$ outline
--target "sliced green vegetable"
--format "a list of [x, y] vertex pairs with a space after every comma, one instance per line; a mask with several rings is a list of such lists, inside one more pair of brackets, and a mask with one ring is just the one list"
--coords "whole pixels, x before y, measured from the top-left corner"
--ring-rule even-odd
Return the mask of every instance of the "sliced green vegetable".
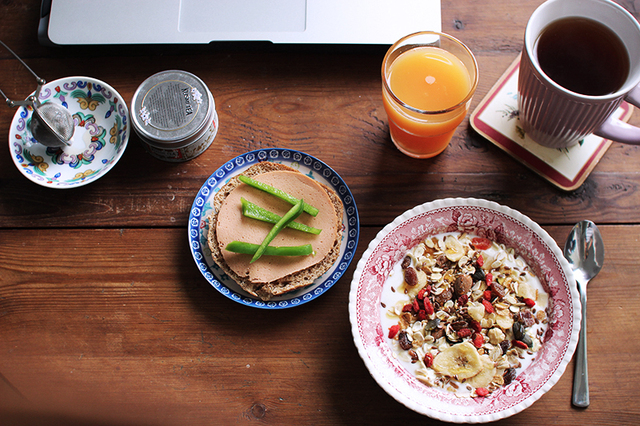
[[[253, 187], [264, 191], [283, 200], [295, 205], [299, 201], [298, 199], [279, 189], [265, 183], [254, 180], [246, 176], [242, 175], [238, 175], [238, 179], [242, 182]], [[318, 209], [306, 203], [305, 206], [304, 211], [309, 214], [315, 217], [319, 213]]]
[[[261, 207], [243, 198], [241, 198], [242, 207], [244, 216], [274, 224], [278, 222], [281, 218], [279, 215]], [[287, 226], [287, 227], [300, 231], [317, 235], [323, 230], [313, 227], [297, 222], [292, 221]]]
[[[267, 246], [263, 254], [265, 256], [305, 256], [313, 254], [313, 249], [310, 243], [305, 245], [293, 246]], [[232, 241], [226, 246], [226, 250], [236, 253], [254, 255], [260, 246], [256, 244], [249, 243], [238, 241]]]
[[303, 212], [305, 204], [303, 200], [301, 199], [274, 225], [265, 238], [250, 261], [250, 263], [257, 261], [261, 257], [264, 252], [266, 248], [279, 232], [289, 223], [297, 218]]

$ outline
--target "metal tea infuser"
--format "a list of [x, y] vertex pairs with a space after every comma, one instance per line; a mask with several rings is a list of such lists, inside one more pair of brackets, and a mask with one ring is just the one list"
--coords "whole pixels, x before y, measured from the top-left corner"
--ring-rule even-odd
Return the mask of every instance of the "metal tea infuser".
[[0, 41], [0, 44], [5, 48], [36, 78], [37, 86], [35, 93], [26, 98], [24, 101], [14, 101], [9, 99], [1, 89], [0, 94], [4, 97], [6, 102], [10, 107], [21, 106], [32, 106], [33, 110], [30, 125], [30, 130], [35, 140], [43, 145], [50, 147], [63, 147], [71, 145], [70, 140], [74, 133], [74, 123], [71, 114], [62, 106], [51, 102], [41, 103], [39, 99], [40, 92], [46, 81], [35, 74], [18, 55], [13, 52], [4, 42]]

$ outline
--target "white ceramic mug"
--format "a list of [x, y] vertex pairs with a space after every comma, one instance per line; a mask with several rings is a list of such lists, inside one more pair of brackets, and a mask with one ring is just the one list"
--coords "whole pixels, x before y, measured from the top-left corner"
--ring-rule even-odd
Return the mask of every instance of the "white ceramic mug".
[[[519, 72], [518, 88], [519, 116], [525, 132], [533, 140], [542, 145], [555, 148], [564, 148], [574, 145], [586, 136], [592, 133], [605, 138], [625, 143], [640, 144], [640, 129], [611, 117], [623, 100], [640, 107], [640, 25], [636, 19], [622, 7], [609, 0], [548, 0], [536, 9], [530, 18], [525, 31], [524, 45]], [[541, 69], [535, 49], [537, 40], [543, 31], [552, 21], [567, 17], [584, 17], [600, 22], [615, 32], [625, 45], [629, 58], [629, 72], [626, 80], [618, 90], [611, 94], [600, 96], [583, 95], [569, 90], [559, 85], [549, 78]]]

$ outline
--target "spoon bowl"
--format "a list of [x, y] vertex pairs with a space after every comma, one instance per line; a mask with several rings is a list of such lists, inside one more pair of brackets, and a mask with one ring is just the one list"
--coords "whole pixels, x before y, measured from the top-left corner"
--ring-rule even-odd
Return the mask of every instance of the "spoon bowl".
[[587, 364], [586, 327], [586, 304], [587, 300], [586, 293], [588, 282], [600, 272], [604, 261], [604, 243], [599, 230], [593, 222], [585, 220], [576, 224], [571, 231], [565, 243], [564, 250], [564, 255], [570, 264], [579, 290], [582, 310], [582, 316], [579, 340], [576, 355], [572, 402], [576, 407], [589, 407], [588, 369]]

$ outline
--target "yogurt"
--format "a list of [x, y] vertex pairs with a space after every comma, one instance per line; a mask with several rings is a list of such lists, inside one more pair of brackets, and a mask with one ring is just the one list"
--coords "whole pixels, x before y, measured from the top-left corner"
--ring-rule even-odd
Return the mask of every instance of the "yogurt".
[[[549, 298], [541, 283], [523, 259], [512, 249], [473, 235], [456, 233], [443, 233], [427, 238], [408, 252], [405, 260], [396, 264], [386, 281], [382, 291], [380, 313], [383, 330], [389, 330], [387, 341], [399, 362], [426, 385], [452, 392], [459, 396], [470, 397], [483, 396], [509, 383], [531, 364], [542, 346], [547, 326], [547, 313]], [[448, 348], [470, 342], [477, 352], [484, 367], [478, 367], [485, 374], [468, 378], [457, 369], [457, 375], [446, 367], [447, 355], [440, 355]], [[463, 284], [465, 274], [472, 278], [466, 278], [468, 287]], [[517, 330], [518, 336], [514, 335], [514, 323]], [[406, 269], [414, 269], [410, 275]]]

